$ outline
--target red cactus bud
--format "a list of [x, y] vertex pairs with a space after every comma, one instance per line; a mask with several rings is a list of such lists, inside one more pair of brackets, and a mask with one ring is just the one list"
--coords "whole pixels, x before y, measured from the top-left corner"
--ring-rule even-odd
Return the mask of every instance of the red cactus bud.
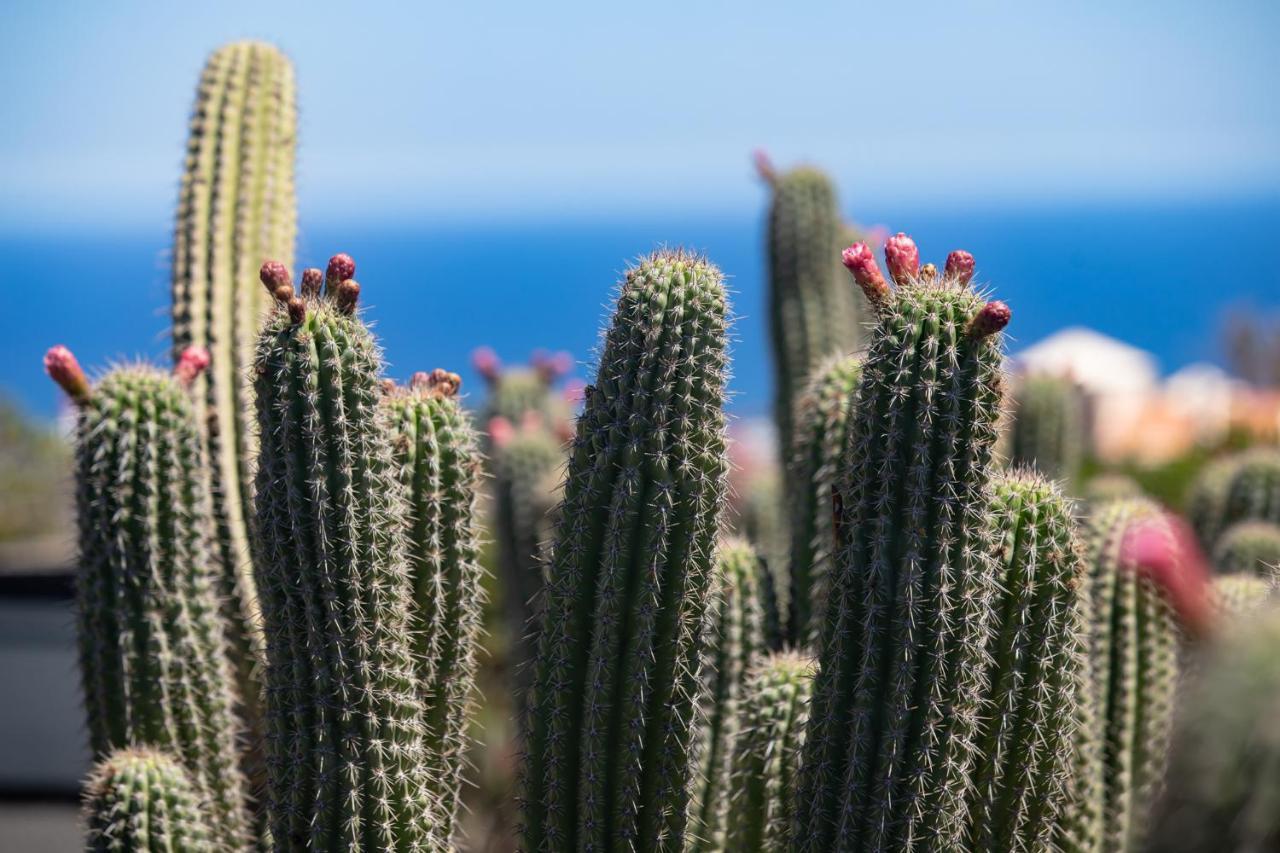
[[301, 324], [305, 320], [306, 314], [306, 305], [304, 301], [297, 297], [291, 297], [286, 304], [291, 322], [295, 325]]
[[409, 381], [409, 388], [416, 389], [425, 388], [429, 386], [431, 381], [430, 374], [425, 371], [415, 371], [412, 375]]
[[339, 311], [345, 314], [353, 313], [357, 304], [360, 292], [360, 285], [353, 279], [346, 279], [338, 285], [334, 299], [335, 305]]
[[325, 275], [326, 288], [332, 292], [347, 280], [352, 279], [355, 273], [355, 263], [351, 256], [344, 253], [340, 253], [331, 257], [328, 263]]
[[969, 335], [976, 338], [983, 338], [993, 334], [1005, 328], [1011, 320], [1011, 310], [1004, 301], [994, 300], [985, 304], [971, 320], [967, 330]]
[[504, 417], [498, 416], [489, 420], [487, 427], [487, 431], [494, 446], [500, 448], [506, 446], [514, 437], [515, 431], [510, 421]]
[[975, 268], [975, 262], [973, 257], [969, 252], [962, 250], [955, 250], [948, 255], [944, 269], [944, 277], [962, 286], [967, 285], [972, 279]]
[[90, 398], [91, 389], [85, 373], [70, 350], [61, 345], [56, 345], [48, 350], [44, 358], [44, 366], [47, 373], [65, 392], [76, 405], [84, 405]]
[[279, 293], [286, 287], [290, 295], [293, 291], [293, 287], [290, 274], [286, 266], [279, 261], [267, 260], [262, 264], [259, 274], [260, 280], [266, 288], [276, 299], [280, 299]]
[[912, 239], [902, 231], [886, 240], [884, 251], [886, 262], [892, 279], [900, 285], [916, 275], [920, 265], [918, 248]]
[[389, 378], [385, 378], [379, 381], [379, 385], [380, 389], [384, 396], [391, 396], [397, 389], [395, 381]]
[[199, 346], [188, 346], [181, 354], [174, 368], [174, 375], [180, 383], [188, 387], [192, 385], [201, 372], [208, 368], [211, 360], [207, 349]]
[[759, 177], [767, 183], [771, 185], [775, 184], [777, 179], [777, 172], [767, 152], [763, 149], [756, 149], [752, 154], [753, 162]]
[[1159, 519], [1140, 522], [1126, 530], [1121, 547], [1122, 564], [1152, 581], [1164, 594], [1185, 626], [1193, 633], [1202, 634], [1211, 628], [1214, 612], [1210, 590], [1210, 572], [1207, 561], [1187, 523], [1171, 513], [1165, 513]]
[[301, 292], [303, 297], [313, 299], [319, 297], [324, 279], [324, 275], [322, 271], [317, 268], [308, 268], [303, 271], [301, 282]]
[[492, 348], [485, 346], [476, 349], [472, 352], [471, 359], [473, 368], [492, 386], [499, 380], [501, 371], [501, 362]]
[[855, 243], [842, 251], [842, 261], [845, 267], [850, 270], [856, 282], [873, 305], [883, 303], [888, 297], [889, 287], [881, 272], [870, 248], [866, 243]]

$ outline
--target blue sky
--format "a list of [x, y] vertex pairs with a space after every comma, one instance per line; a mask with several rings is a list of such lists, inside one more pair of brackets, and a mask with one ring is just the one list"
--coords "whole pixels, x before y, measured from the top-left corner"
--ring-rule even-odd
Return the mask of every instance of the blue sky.
[[757, 209], [762, 196], [750, 177], [749, 151], [764, 145], [783, 163], [806, 158], [830, 167], [853, 203], [954, 205], [1181, 196], [1268, 195], [1280, 190], [1279, 4], [1273, 2], [877, 3], [742, 4], [725, 2], [404, 4], [258, 3], [32, 3], [9, 7], [0, 37], [0, 230], [153, 227], [169, 221], [193, 84], [207, 52], [225, 40], [253, 36], [279, 42], [297, 63], [301, 109], [300, 192], [304, 219], [314, 223], [385, 219], [566, 218]]

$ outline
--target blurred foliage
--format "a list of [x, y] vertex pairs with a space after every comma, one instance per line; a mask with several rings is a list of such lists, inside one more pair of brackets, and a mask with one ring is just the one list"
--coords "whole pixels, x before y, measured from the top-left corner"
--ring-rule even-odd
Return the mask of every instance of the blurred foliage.
[[1260, 313], [1255, 309], [1240, 307], [1227, 314], [1224, 326], [1224, 346], [1229, 365], [1233, 374], [1259, 388], [1271, 388], [1280, 387], [1280, 315]]
[[0, 541], [6, 542], [38, 537], [59, 532], [70, 526], [69, 475], [71, 454], [69, 444], [49, 426], [34, 419], [13, 400], [0, 395]]

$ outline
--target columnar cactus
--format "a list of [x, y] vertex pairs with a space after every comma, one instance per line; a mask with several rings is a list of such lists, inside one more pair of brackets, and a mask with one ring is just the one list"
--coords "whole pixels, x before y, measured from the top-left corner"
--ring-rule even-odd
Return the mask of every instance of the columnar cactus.
[[1212, 549], [1218, 536], [1227, 525], [1225, 521], [1227, 494], [1240, 460], [1238, 453], [1215, 459], [1204, 466], [1199, 472], [1189, 488], [1185, 501], [1186, 514], [1202, 546], [1207, 549]]
[[861, 360], [854, 356], [837, 356], [818, 368], [796, 406], [796, 427], [788, 477], [793, 492], [789, 495], [791, 530], [789, 571], [790, 587], [790, 614], [787, 630], [791, 645], [816, 643], [818, 629], [826, 604], [827, 588], [836, 546], [833, 511], [834, 488], [838, 469], [845, 447], [853, 402], [861, 375]]
[[1071, 740], [1079, 715], [1077, 694], [1085, 652], [1084, 613], [1079, 602], [1082, 566], [1071, 503], [1041, 475], [1029, 471], [1004, 474], [995, 481], [992, 509], [1002, 570], [989, 649], [986, 702], [977, 740], [977, 761], [970, 774], [967, 844], [969, 850], [1031, 851], [1048, 849], [1050, 836], [1066, 794], [1071, 765]]
[[1280, 843], [1280, 689], [1280, 612], [1269, 606], [1227, 630], [1211, 650], [1198, 683], [1188, 693], [1180, 711], [1173, 743], [1167, 790], [1158, 807], [1146, 849], [1158, 853], [1204, 853], [1275, 850]]
[[174, 232], [172, 267], [172, 333], [175, 358], [191, 345], [207, 348], [212, 365], [195, 382], [195, 400], [210, 467], [220, 589], [241, 696], [251, 723], [257, 719], [261, 688], [254, 647], [262, 644], [251, 560], [252, 474], [257, 444], [250, 373], [257, 336], [268, 300], [256, 281], [258, 267], [267, 257], [292, 262], [296, 225], [294, 178], [296, 115], [293, 67], [277, 48], [258, 42], [236, 42], [211, 55], [201, 77], [193, 110]]
[[974, 261], [967, 252], [952, 252], [941, 275], [932, 265], [920, 268], [915, 243], [901, 233], [887, 241], [886, 257], [897, 288], [891, 289], [864, 243], [845, 249], [844, 259], [877, 315], [838, 488], [837, 547], [797, 796], [794, 848], [802, 851], [954, 849], [964, 837], [966, 787], [981, 717], [991, 605], [998, 574], [989, 520], [989, 459], [996, 432], [1003, 356], [1000, 331], [1009, 321], [1010, 311], [1002, 302], [987, 302], [970, 287]]
[[1079, 389], [1069, 379], [1053, 376], [1032, 374], [1021, 378], [1016, 387], [1009, 445], [1009, 461], [1012, 466], [1030, 466], [1049, 477], [1069, 485], [1074, 482], [1083, 459], [1085, 448], [1085, 427], [1083, 403]]
[[851, 353], [862, 338], [860, 297], [847, 283], [836, 264], [843, 234], [835, 191], [829, 178], [816, 168], [802, 167], [783, 173], [776, 172], [760, 154], [756, 165], [774, 193], [768, 219], [768, 312], [774, 360], [775, 405], [774, 414], [784, 460], [791, 451], [795, 400], [807, 383], [812, 370], [829, 356]]
[[91, 853], [177, 853], [213, 853], [219, 850], [209, 817], [204, 812], [200, 794], [181, 765], [164, 753], [144, 748], [125, 748], [113, 752], [95, 766], [86, 784], [83, 809], [84, 822], [88, 831], [87, 850]]
[[202, 449], [189, 388], [208, 363], [208, 354], [196, 347], [183, 352], [172, 376], [150, 366], [124, 366], [111, 371], [92, 387], [70, 351], [56, 346], [45, 357], [46, 370], [79, 407], [76, 441], [76, 493], [80, 555], [76, 597], [80, 663], [91, 748], [98, 755], [139, 744], [166, 750], [181, 760], [208, 804], [219, 845], [230, 849], [246, 844], [250, 837], [245, 780], [238, 769], [234, 687], [219, 604], [216, 571], [212, 559]]
[[301, 298], [295, 295], [287, 269], [275, 262], [264, 263], [260, 277], [279, 304], [260, 335], [255, 365], [255, 385], [261, 442], [255, 503], [262, 553], [258, 576], [267, 641], [267, 756], [272, 834], [277, 850], [424, 850], [445, 844], [440, 806], [427, 778], [431, 760], [413, 653], [412, 572], [407, 550], [408, 508], [397, 475], [390, 436], [379, 408], [381, 359], [375, 341], [354, 313], [360, 289], [350, 257], [337, 254], [324, 274], [312, 268], [303, 273]]
[[689, 831], [691, 839], [688, 850], [723, 850], [725, 828], [724, 813], [727, 803], [729, 762], [737, 727], [738, 708], [744, 679], [753, 659], [767, 651], [765, 603], [761, 595], [761, 559], [749, 542], [738, 540], [721, 542], [715, 563], [711, 608], [703, 655], [703, 679], [700, 763], [695, 785]]
[[1241, 573], [1264, 576], [1272, 576], [1280, 565], [1280, 524], [1268, 521], [1245, 520], [1237, 523], [1226, 529], [1218, 539], [1213, 550], [1213, 561], [1216, 571], [1225, 574]]
[[768, 853], [789, 850], [794, 813], [793, 793], [798, 773], [813, 676], [813, 660], [805, 655], [790, 651], [777, 653], [758, 660], [748, 674], [738, 706], [738, 733], [734, 743], [729, 780], [726, 850], [739, 853]]
[[1198, 479], [1188, 499], [1188, 512], [1203, 544], [1211, 549], [1226, 529], [1239, 521], [1256, 520], [1280, 524], [1280, 450], [1268, 447], [1259, 447], [1227, 457], [1208, 466]]
[[483, 570], [480, 565], [477, 500], [482, 470], [477, 438], [468, 418], [455, 396], [461, 382], [457, 375], [439, 369], [414, 375], [407, 389], [392, 388], [382, 403], [390, 418], [396, 464], [409, 500], [408, 534], [413, 593], [411, 636], [423, 698], [430, 759], [427, 776], [441, 803], [446, 837], [452, 835], [451, 824], [456, 817], [466, 743], [466, 726], [474, 697], [477, 652], [483, 605]]
[[724, 420], [727, 302], [720, 272], [704, 259], [679, 251], [658, 251], [627, 272], [593, 386], [578, 422], [550, 562], [535, 678], [529, 706], [524, 775], [524, 844], [530, 851], [678, 849], [683, 842], [689, 798], [702, 629], [711, 586], [713, 555], [726, 477]]

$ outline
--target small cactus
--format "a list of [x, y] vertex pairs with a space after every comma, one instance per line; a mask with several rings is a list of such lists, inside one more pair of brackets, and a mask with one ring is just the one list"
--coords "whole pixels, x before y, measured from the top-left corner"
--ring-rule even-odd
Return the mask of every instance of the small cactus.
[[728, 792], [727, 780], [743, 682], [754, 658], [767, 652], [766, 621], [766, 603], [762, 600], [760, 584], [762, 578], [761, 559], [749, 543], [739, 540], [721, 542], [716, 556], [709, 621], [703, 655], [703, 679], [700, 763], [700, 772], [695, 781], [688, 850], [723, 850], [725, 826], [724, 815]]
[[831, 582], [797, 795], [794, 851], [955, 849], [964, 839], [966, 787], [981, 717], [991, 605], [997, 579], [992, 530], [988, 520], [990, 458], [998, 414], [1003, 357], [1000, 332], [1011, 316], [1003, 302], [987, 302], [971, 288], [972, 260], [968, 253], [953, 252], [943, 273], [920, 265], [914, 242], [901, 233], [886, 242], [886, 259], [897, 288], [891, 288], [864, 243], [845, 249], [844, 259], [877, 315], [838, 485], [837, 556]]
[[1280, 450], [1260, 446], [1217, 461], [1207, 466], [1195, 483], [1188, 498], [1188, 513], [1199, 537], [1206, 548], [1213, 548], [1224, 531], [1237, 522], [1249, 520], [1268, 521], [1280, 525]]
[[1079, 714], [1077, 692], [1085, 653], [1083, 611], [1079, 601], [1082, 566], [1071, 503], [1042, 476], [1029, 470], [1004, 474], [995, 481], [992, 509], [1003, 572], [995, 605], [995, 624], [989, 643], [986, 708], [978, 734], [976, 763], [970, 774], [967, 850], [1033, 851], [1048, 849], [1050, 835], [1065, 797], [1071, 765], [1071, 739]]
[[209, 360], [198, 347], [183, 352], [173, 376], [148, 366], [120, 366], [91, 386], [72, 354], [63, 347], [54, 347], [45, 358], [46, 370], [79, 407], [76, 440], [76, 489], [80, 558], [76, 582], [77, 620], [81, 670], [91, 747], [95, 755], [142, 744], [170, 751], [184, 765], [208, 806], [218, 845], [228, 848], [243, 846], [250, 838], [246, 783], [238, 768], [234, 684], [219, 605], [200, 437], [193, 411], [189, 386]]
[[1269, 601], [1275, 589], [1273, 581], [1246, 574], [1233, 574], [1214, 577], [1212, 584], [1212, 590], [1214, 602], [1220, 624], [1229, 625], [1240, 617], [1253, 611]]
[[218, 846], [209, 816], [204, 811], [200, 794], [181, 765], [164, 753], [144, 748], [125, 748], [113, 752], [95, 766], [86, 784], [82, 815], [88, 832], [86, 850], [92, 853], [213, 853], [234, 848]]
[[374, 339], [354, 313], [360, 292], [350, 257], [336, 255], [323, 275], [317, 269], [304, 272], [302, 297], [295, 295], [287, 269], [278, 263], [264, 263], [260, 277], [279, 305], [259, 336], [255, 380], [261, 447], [257, 472], [256, 510], [263, 557], [257, 571], [267, 638], [267, 756], [272, 836], [277, 850], [433, 850], [446, 843], [441, 806], [427, 776], [431, 758], [413, 654], [412, 575], [406, 540], [409, 512], [397, 474], [391, 439], [379, 408], [381, 359]]
[[788, 475], [792, 488], [790, 496], [791, 544], [789, 565], [790, 593], [790, 617], [788, 621], [788, 639], [793, 646], [816, 643], [818, 630], [826, 604], [827, 588], [836, 546], [833, 512], [834, 487], [840, 462], [844, 452], [853, 404], [861, 374], [861, 360], [854, 356], [835, 357], [818, 368], [797, 404], [795, 434]]
[[1245, 520], [1237, 523], [1226, 529], [1218, 539], [1213, 550], [1213, 564], [1217, 571], [1224, 574], [1248, 574], [1266, 577], [1272, 576], [1280, 565], [1280, 524], [1268, 521]]
[[478, 560], [480, 535], [476, 508], [481, 472], [477, 437], [455, 396], [461, 383], [458, 375], [439, 370], [415, 374], [407, 388], [393, 390], [382, 401], [390, 420], [395, 459], [409, 502], [408, 535], [413, 594], [411, 637], [426, 714], [430, 763], [427, 777], [441, 803], [445, 837], [452, 836], [451, 823], [456, 819], [466, 743], [466, 728], [476, 680], [476, 656], [483, 609], [482, 569]]
[[806, 655], [790, 651], [759, 658], [747, 675], [738, 707], [737, 736], [734, 743], [729, 779], [726, 850], [735, 853], [770, 853], [789, 850], [794, 811], [793, 793], [798, 773], [813, 676], [813, 660]]
[[1069, 486], [1075, 482], [1085, 453], [1085, 425], [1083, 403], [1079, 389], [1068, 379], [1047, 375], [1029, 375], [1021, 378], [1016, 387], [1009, 447], [1010, 466], [1031, 466], [1046, 476]]
[[683, 842], [694, 763], [694, 722], [699, 684], [699, 653], [726, 477], [724, 420], [727, 302], [720, 271], [703, 259], [680, 251], [659, 251], [627, 272], [603, 349], [596, 382], [587, 391], [585, 409], [578, 422], [550, 560], [534, 684], [528, 701], [524, 789], [524, 847], [529, 851], [678, 849]]

